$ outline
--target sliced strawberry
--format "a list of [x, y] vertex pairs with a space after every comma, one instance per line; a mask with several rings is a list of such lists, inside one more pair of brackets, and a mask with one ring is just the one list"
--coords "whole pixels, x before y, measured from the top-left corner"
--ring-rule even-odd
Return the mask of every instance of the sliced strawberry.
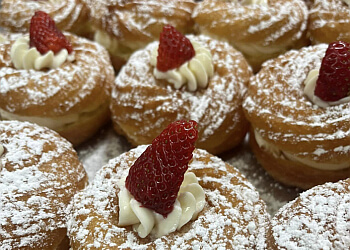
[[63, 34], [56, 26], [54, 20], [46, 13], [42, 11], [37, 11], [31, 20], [30, 29], [30, 47], [35, 47], [42, 54], [44, 54], [51, 50], [56, 54], [62, 49], [67, 49], [68, 53], [72, 53], [72, 46], [65, 36]]
[[315, 93], [316, 96], [325, 101], [336, 101], [350, 95], [350, 44], [342, 41], [338, 41], [333, 43], [329, 44], [328, 48], [322, 62], [318, 79], [316, 84]]
[[195, 142], [198, 136], [197, 123], [192, 121], [177, 121], [170, 124], [159, 136], [154, 139], [152, 143], [135, 162], [130, 169], [126, 181], [126, 187], [136, 200], [140, 202], [145, 207], [151, 209], [165, 217], [172, 211], [173, 207], [190, 160], [191, 160]]
[[157, 62], [157, 69], [163, 72], [180, 67], [181, 65], [195, 56], [195, 52], [190, 40], [183, 35], [172, 26], [170, 25], [165, 25], [160, 35], [160, 39], [159, 44]]

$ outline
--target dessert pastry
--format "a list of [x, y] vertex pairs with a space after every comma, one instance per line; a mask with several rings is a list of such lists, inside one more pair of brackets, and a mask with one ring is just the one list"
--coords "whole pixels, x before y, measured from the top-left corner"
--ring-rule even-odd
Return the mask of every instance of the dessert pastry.
[[268, 234], [268, 249], [348, 249], [350, 245], [350, 234], [349, 230], [350, 212], [350, 179], [334, 183], [327, 183], [323, 185], [317, 186], [300, 194], [298, 198], [282, 207], [273, 218], [271, 224]]
[[299, 48], [308, 44], [306, 36], [308, 12], [306, 4], [301, 0], [252, 0], [234, 1], [212, 0], [205, 0], [196, 7], [193, 16], [194, 20], [200, 33], [227, 41], [234, 47], [242, 52], [255, 71], [259, 70], [262, 63], [268, 59], [273, 58], [293, 48]]
[[105, 46], [110, 53], [114, 68], [118, 71], [125, 63], [133, 52], [144, 47], [149, 43], [158, 39], [163, 26], [166, 24], [171, 24], [182, 32], [185, 33], [191, 32], [193, 28], [193, 22], [191, 16], [195, 3], [193, 0], [169, 0], [165, 1], [145, 0], [117, 1], [106, 1], [84, 0], [90, 8], [92, 22], [96, 31], [94, 38], [97, 42]]
[[179, 121], [171, 124], [154, 140], [150, 146], [142, 145], [113, 159], [98, 172], [93, 182], [81, 192], [75, 195], [70, 207], [68, 219], [68, 233], [72, 249], [90, 249], [94, 248], [105, 249], [193, 249], [265, 249], [265, 230], [268, 226], [269, 220], [265, 205], [251, 184], [233, 167], [203, 150], [195, 149], [193, 145], [196, 137], [195, 122], [191, 121], [187, 122]]
[[[53, 22], [45, 22], [49, 17], [43, 12], [37, 12], [35, 23], [31, 27], [30, 39], [27, 34], [15, 40], [10, 39], [4, 43], [0, 44], [0, 117], [4, 120], [15, 120], [30, 121], [57, 131], [75, 145], [84, 141], [94, 134], [109, 118], [109, 96], [111, 84], [114, 80], [114, 72], [107, 51], [101, 46], [95, 43], [68, 33], [64, 35], [55, 28]], [[45, 23], [50, 23], [46, 28]]]
[[314, 0], [314, 2], [311, 6], [309, 17], [308, 34], [309, 32], [310, 39], [313, 44], [324, 43], [330, 43], [339, 40], [350, 42], [350, 2], [347, 0]]
[[330, 44], [328, 50], [326, 44], [317, 45], [304, 48], [298, 51], [291, 51], [263, 64], [261, 71], [255, 76], [251, 80], [243, 106], [246, 116], [251, 123], [250, 143], [252, 149], [261, 165], [276, 179], [286, 184], [296, 186], [305, 189], [329, 181], [336, 181], [350, 176], [349, 146], [350, 142], [349, 103], [350, 99], [348, 95], [350, 88], [346, 83], [350, 73], [348, 69], [349, 65], [343, 62], [349, 62], [350, 56], [348, 51], [350, 47], [341, 42]]
[[74, 194], [79, 190], [85, 187], [87, 180], [87, 175], [75, 152], [70, 143], [51, 130], [28, 122], [10, 121], [0, 121], [0, 215], [1, 227], [0, 234], [0, 249], [68, 249], [69, 242], [66, 235], [66, 212], [67, 206]]
[[23, 1], [21, 0], [2, 0], [0, 7], [0, 27], [8, 30], [12, 32], [28, 32], [30, 24], [30, 20], [36, 11], [43, 11], [49, 14], [55, 21], [59, 29], [79, 34], [80, 35], [84, 34], [87, 28], [87, 22], [89, 17], [88, 8], [83, 4], [81, 0], [44, 1], [28, 0]]
[[221, 153], [239, 144], [243, 139], [246, 133], [248, 125], [241, 106], [242, 97], [252, 72], [242, 54], [234, 49], [227, 43], [214, 40], [205, 36], [196, 36], [190, 35], [186, 38], [171, 26], [165, 26], [159, 42], [153, 42], [144, 49], [134, 53], [118, 75], [113, 89], [111, 104], [112, 119], [115, 130], [119, 133], [126, 136], [132, 145], [149, 144], [155, 136], [161, 132], [172, 121], [180, 119], [191, 119], [198, 122], [199, 136], [196, 147], [205, 149], [213, 154]]

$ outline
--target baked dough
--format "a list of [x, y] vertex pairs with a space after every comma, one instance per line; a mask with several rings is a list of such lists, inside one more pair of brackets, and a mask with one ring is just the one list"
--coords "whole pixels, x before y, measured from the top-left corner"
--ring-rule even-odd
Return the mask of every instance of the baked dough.
[[67, 206], [74, 194], [85, 186], [87, 182], [87, 175], [75, 152], [70, 143], [53, 131], [28, 122], [8, 121], [0, 121], [0, 144], [5, 150], [0, 156], [0, 219], [1, 223], [0, 238], [0, 249], [68, 249], [68, 242], [66, 236], [66, 212]]
[[[265, 63], [260, 72], [252, 78], [243, 105], [244, 111], [251, 124], [251, 147], [261, 165], [275, 178], [286, 184], [300, 187], [304, 189], [329, 181], [336, 181], [350, 176], [349, 146], [350, 142], [349, 103], [322, 108], [312, 103], [303, 92], [305, 79], [311, 70], [320, 66], [327, 47], [326, 43], [288, 52]], [[256, 135], [261, 143], [257, 144]]]
[[350, 42], [350, 6], [346, 4], [344, 0], [315, 0], [310, 9], [308, 30], [311, 40], [313, 44], [324, 43], [329, 43], [334, 42], [340, 40]]
[[68, 222], [68, 233], [72, 249], [118, 249], [122, 248], [131, 249], [190, 249], [194, 248], [209, 249], [265, 249], [265, 230], [269, 223], [269, 216], [266, 211], [266, 206], [250, 183], [233, 167], [203, 150], [195, 149], [192, 160], [189, 165], [189, 170], [195, 174], [204, 190], [206, 198], [206, 204], [195, 220], [188, 223], [179, 230], [157, 239], [148, 236], [144, 239], [139, 238], [138, 234], [132, 231], [132, 227], [118, 227], [119, 210], [118, 201], [118, 181], [122, 178], [127, 176], [130, 167], [146, 148], [146, 146], [140, 146], [113, 159], [98, 172], [93, 182], [83, 191], [77, 194], [71, 204]]
[[268, 249], [348, 249], [350, 245], [350, 234], [349, 230], [350, 216], [350, 179], [334, 183], [328, 183], [313, 188], [300, 194], [299, 197], [282, 207], [273, 218], [271, 224], [268, 235]]
[[255, 72], [259, 70], [262, 63], [268, 59], [273, 58], [293, 48], [300, 48], [308, 44], [308, 40], [306, 37], [308, 13], [306, 4], [301, 0], [268, 0], [266, 5], [253, 4], [249, 5], [244, 5], [239, 1], [209, 0], [204, 0], [198, 4], [193, 14], [193, 18], [200, 33], [211, 36], [215, 38], [227, 41], [237, 49], [241, 51], [252, 66]]
[[107, 51], [101, 46], [88, 40], [76, 36], [65, 32], [66, 37], [71, 41], [74, 52], [75, 61], [71, 62], [67, 61], [59, 67], [55, 69], [33, 70], [18, 69], [14, 68], [10, 55], [11, 46], [15, 41], [11, 39], [0, 45], [0, 76], [1, 80], [0, 91], [0, 116], [4, 119], [14, 119], [31, 121], [55, 130], [74, 144], [77, 145], [91, 137], [99, 128], [109, 120], [109, 103], [110, 89], [115, 76], [109, 58]]
[[152, 50], [158, 46], [158, 42], [152, 43], [144, 49], [134, 53], [128, 62], [117, 76], [113, 90], [111, 104], [112, 119], [115, 130], [119, 133], [126, 136], [129, 141], [134, 145], [150, 144], [154, 138], [174, 120], [195, 120], [198, 124], [199, 136], [195, 147], [205, 149], [213, 154], [221, 153], [239, 144], [245, 136], [248, 126], [241, 106], [243, 95], [252, 72], [248, 64], [241, 53], [232, 48], [228, 43], [217, 41], [205, 36], [195, 36], [191, 35], [187, 37], [203, 45], [211, 51], [214, 67], [214, 76], [210, 78], [207, 88], [190, 91], [183, 87], [177, 90], [166, 81], [156, 79], [153, 74], [153, 67], [150, 63]]

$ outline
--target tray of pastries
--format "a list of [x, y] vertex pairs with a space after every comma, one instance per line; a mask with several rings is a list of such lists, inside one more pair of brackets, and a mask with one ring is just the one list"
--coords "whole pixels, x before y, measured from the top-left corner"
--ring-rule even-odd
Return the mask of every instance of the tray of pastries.
[[350, 249], [350, 243], [350, 32], [350, 1], [346, 0], [165, 0], [88, 0], [36, 1], [0, 0], [0, 249]]

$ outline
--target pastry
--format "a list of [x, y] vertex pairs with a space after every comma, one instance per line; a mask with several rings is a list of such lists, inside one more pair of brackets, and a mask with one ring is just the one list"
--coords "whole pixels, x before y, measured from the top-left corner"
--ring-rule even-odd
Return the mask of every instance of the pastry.
[[308, 34], [309, 32], [310, 39], [313, 44], [324, 43], [330, 43], [339, 40], [350, 42], [350, 1], [346, 0], [314, 0], [314, 2], [311, 6], [309, 17]]
[[268, 249], [348, 249], [350, 245], [350, 234], [349, 230], [350, 216], [350, 179], [334, 183], [327, 183], [323, 185], [317, 186], [300, 194], [298, 198], [282, 207], [273, 218], [268, 233]]
[[308, 44], [308, 40], [306, 36], [308, 12], [306, 4], [301, 0], [252, 0], [234, 1], [212, 0], [203, 0], [196, 8], [193, 15], [193, 18], [200, 33], [227, 41], [237, 49], [241, 51], [252, 66], [255, 72], [259, 70], [262, 62], [275, 57], [293, 48], [299, 48]]
[[[252, 72], [242, 54], [234, 49], [227, 43], [214, 40], [205, 36], [196, 36], [190, 35], [186, 38], [171, 26], [166, 25], [159, 42], [153, 42], [144, 49], [134, 53], [118, 75], [113, 86], [111, 104], [112, 119], [115, 130], [126, 137], [133, 145], [149, 144], [155, 136], [161, 132], [172, 121], [180, 119], [191, 119], [198, 122], [199, 136], [196, 147], [205, 149], [213, 154], [221, 153], [239, 144], [245, 136], [248, 126], [241, 107], [242, 97]], [[160, 47], [162, 56], [157, 56]], [[190, 53], [185, 56], [184, 51]], [[172, 35], [177, 39], [171, 39]], [[167, 57], [173, 55], [172, 59]]]
[[0, 7], [0, 27], [8, 30], [12, 32], [28, 32], [30, 24], [30, 20], [36, 11], [43, 11], [49, 14], [55, 21], [59, 29], [83, 35], [88, 31], [87, 24], [89, 17], [88, 8], [83, 4], [81, 0], [48, 1], [44, 0], [37, 1], [35, 0], [2, 0]]
[[[40, 22], [49, 18], [44, 12], [37, 12], [37, 26], [44, 25], [40, 28], [33, 28], [30, 38], [26, 35], [15, 40], [10, 39], [4, 43], [0, 44], [0, 117], [4, 120], [24, 120], [34, 122], [52, 129], [58, 132], [74, 144], [77, 145], [92, 136], [109, 118], [109, 98], [110, 88], [115, 76], [106, 50], [98, 44], [68, 33], [63, 34], [54, 28], [54, 24], [50, 22], [50, 28]], [[56, 39], [53, 48], [45, 46], [45, 38]], [[43, 31], [44, 35], [39, 34], [41, 29], [46, 28], [50, 31]]]
[[28, 122], [10, 121], [0, 121], [0, 222], [0, 249], [68, 249], [66, 222], [66, 209], [73, 195], [79, 190], [85, 187], [87, 176], [85, 171], [70, 143], [51, 130]]
[[[177, 121], [170, 125], [154, 140], [150, 146], [142, 145], [113, 159], [99, 171], [91, 185], [75, 196], [69, 210], [68, 227], [68, 233], [72, 249], [171, 249], [265, 249], [265, 230], [268, 226], [269, 220], [265, 205], [251, 184], [233, 167], [203, 150], [195, 149], [193, 145], [196, 135], [194, 121]], [[174, 185], [179, 190], [175, 194]]]
[[117, 1], [98, 1], [84, 0], [90, 8], [92, 22], [94, 26], [95, 33], [94, 40], [106, 47], [110, 53], [113, 64], [117, 72], [125, 63], [133, 52], [144, 47], [149, 43], [158, 39], [163, 26], [166, 24], [171, 24], [182, 32], [187, 33], [192, 31], [193, 27], [193, 21], [191, 17], [195, 2], [191, 0], [169, 0], [165, 1], [145, 0]]
[[350, 176], [350, 163], [348, 155], [350, 148], [349, 97], [350, 86], [346, 86], [349, 75], [348, 64], [344, 64], [350, 57], [348, 52], [350, 46], [342, 42], [337, 42], [329, 45], [323, 44], [303, 48], [299, 51], [294, 50], [264, 63], [260, 72], [251, 80], [243, 105], [246, 116], [251, 124], [250, 143], [252, 149], [261, 165], [276, 179], [286, 184], [296, 186], [305, 189], [329, 181], [336, 181]]

